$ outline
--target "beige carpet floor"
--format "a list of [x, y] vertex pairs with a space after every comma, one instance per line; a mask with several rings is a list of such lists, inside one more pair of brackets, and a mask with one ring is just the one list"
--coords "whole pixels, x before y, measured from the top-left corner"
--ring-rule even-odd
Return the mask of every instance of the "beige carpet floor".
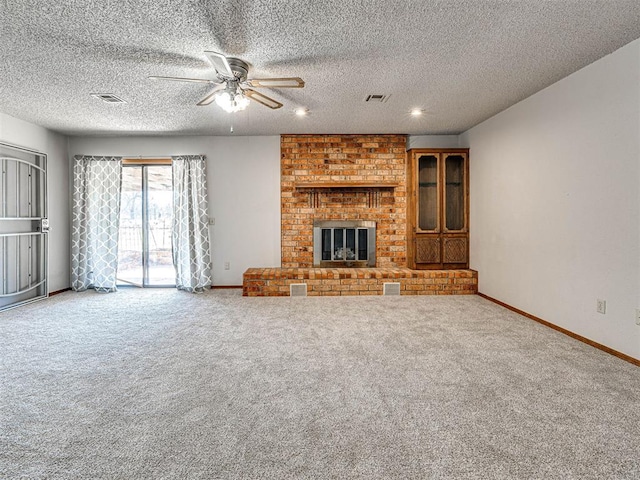
[[115, 294], [67, 293], [0, 314], [0, 478], [95, 479], [484, 479], [640, 479], [640, 369], [477, 297], [243, 298], [235, 291], [215, 291], [194, 295], [170, 289], [122, 289]]

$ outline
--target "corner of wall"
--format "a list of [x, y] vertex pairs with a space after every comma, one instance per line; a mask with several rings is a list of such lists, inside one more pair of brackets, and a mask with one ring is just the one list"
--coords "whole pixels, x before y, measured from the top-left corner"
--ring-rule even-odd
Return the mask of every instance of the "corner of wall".
[[[640, 67], [640, 40], [636, 40], [459, 135], [459, 141], [470, 148], [471, 267], [479, 271], [479, 291], [579, 335], [635, 358], [640, 358], [640, 327], [634, 324], [635, 310], [640, 304], [640, 93], [637, 86]], [[607, 299], [606, 317], [596, 312], [597, 298]]]

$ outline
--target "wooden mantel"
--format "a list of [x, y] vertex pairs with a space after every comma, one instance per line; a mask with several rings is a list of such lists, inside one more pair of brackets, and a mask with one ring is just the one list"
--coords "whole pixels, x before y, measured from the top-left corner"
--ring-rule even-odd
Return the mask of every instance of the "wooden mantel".
[[333, 181], [331, 182], [296, 182], [294, 185], [296, 189], [325, 189], [336, 188], [347, 189], [360, 188], [383, 189], [392, 189], [397, 187], [400, 185], [395, 182], [386, 182], [382, 181], [378, 182], [365, 181], [367, 182], [345, 181]]
[[319, 201], [319, 195], [334, 189], [339, 189], [345, 192], [361, 189], [368, 191], [368, 208], [376, 208], [380, 206], [380, 191], [386, 189], [393, 189], [399, 186], [398, 182], [376, 181], [353, 181], [337, 180], [339, 181], [317, 182], [295, 182], [294, 187], [298, 190], [306, 190], [309, 194], [309, 208], [318, 208], [320, 204]]

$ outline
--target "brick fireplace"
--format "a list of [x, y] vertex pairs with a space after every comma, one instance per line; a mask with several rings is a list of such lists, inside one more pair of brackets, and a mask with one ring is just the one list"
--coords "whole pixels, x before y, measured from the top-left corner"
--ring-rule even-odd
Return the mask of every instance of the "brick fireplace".
[[[472, 294], [477, 293], [477, 272], [470, 270], [411, 270], [407, 268], [407, 198], [406, 135], [282, 135], [281, 140], [281, 210], [282, 260], [280, 268], [250, 268], [243, 274], [243, 296], [288, 296], [301, 286], [308, 295], [382, 295], [389, 286], [389, 293], [396, 289], [400, 295], [449, 295]], [[314, 249], [314, 226], [316, 245]]]
[[376, 253], [375, 265], [382, 268], [405, 267], [407, 263], [406, 236], [406, 135], [282, 135], [281, 140], [281, 202], [282, 268], [308, 268], [314, 266], [313, 241], [314, 221], [363, 221], [376, 222]]

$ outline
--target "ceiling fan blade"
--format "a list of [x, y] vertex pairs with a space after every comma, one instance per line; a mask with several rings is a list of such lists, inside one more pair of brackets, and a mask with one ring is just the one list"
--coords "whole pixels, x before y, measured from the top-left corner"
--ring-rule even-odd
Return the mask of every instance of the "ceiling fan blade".
[[225, 56], [219, 53], [210, 51], [206, 51], [204, 52], [218, 74], [225, 78], [232, 79], [236, 78], [227, 59]]
[[283, 106], [283, 104], [263, 94], [251, 89], [243, 89], [244, 94], [252, 100], [262, 104], [272, 109], [277, 109]]
[[213, 80], [201, 79], [189, 78], [177, 77], [155, 76], [150, 76], [147, 78], [154, 80], [164, 80], [184, 82], [201, 83], [208, 83], [206, 84], [219, 83]]
[[215, 87], [212, 91], [199, 102], [198, 101], [197, 106], [205, 106], [211, 104], [214, 100], [218, 92], [226, 86], [224, 84], [220, 84]]
[[251, 87], [282, 88], [304, 88], [305, 82], [301, 78], [297, 77], [290, 77], [286, 78], [278, 78], [256, 79], [251, 79], [247, 80], [246, 84]]

